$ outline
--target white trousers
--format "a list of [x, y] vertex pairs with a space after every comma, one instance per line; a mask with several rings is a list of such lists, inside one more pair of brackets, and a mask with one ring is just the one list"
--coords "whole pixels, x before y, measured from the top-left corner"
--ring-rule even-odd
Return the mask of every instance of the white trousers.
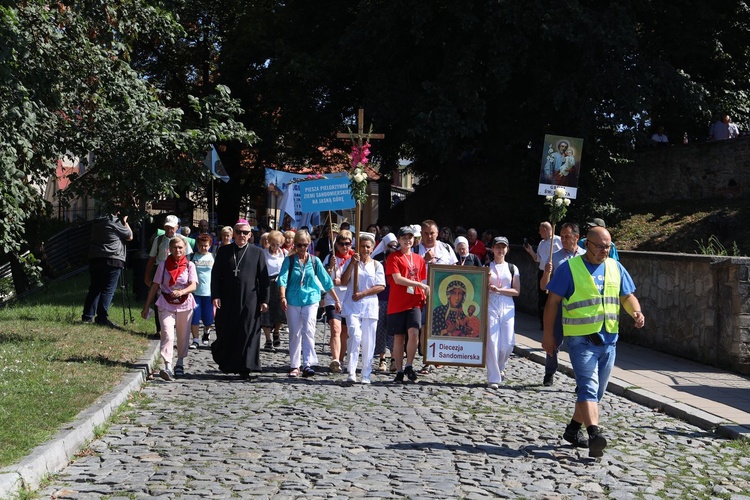
[[506, 365], [509, 358], [513, 351], [514, 343], [514, 318], [515, 312], [513, 308], [504, 312], [499, 312], [495, 310], [489, 310], [488, 327], [488, 337], [486, 347], [486, 355], [487, 377], [488, 383], [494, 383], [499, 384], [503, 382], [502, 372], [506, 369]]
[[359, 359], [359, 348], [362, 347], [362, 353], [363, 363], [361, 372], [362, 378], [369, 378], [372, 371], [372, 361], [374, 352], [378, 320], [351, 315], [347, 317], [348, 336], [347, 347], [347, 365], [349, 376], [356, 376], [356, 370]]
[[289, 305], [286, 313], [289, 332], [290, 368], [300, 368], [300, 356], [302, 353], [302, 366], [315, 366], [319, 363], [315, 349], [316, 315], [317, 314], [318, 304], [317, 303], [307, 306], [293, 306]]
[[175, 337], [177, 342], [178, 359], [187, 358], [190, 338], [190, 325], [193, 314], [193, 310], [189, 310], [176, 312], [171, 312], [167, 310], [158, 309], [159, 317], [161, 326], [160, 345], [160, 350], [163, 361], [171, 365], [173, 358], [173, 353]]

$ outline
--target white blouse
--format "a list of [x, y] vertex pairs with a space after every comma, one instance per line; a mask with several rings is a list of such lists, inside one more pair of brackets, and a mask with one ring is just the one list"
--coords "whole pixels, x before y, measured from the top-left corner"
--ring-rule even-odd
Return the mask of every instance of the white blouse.
[[[512, 288], [512, 281], [513, 277], [510, 272], [508, 262], [504, 262], [500, 265], [493, 262], [489, 265], [490, 273], [489, 285], [501, 288]], [[507, 311], [516, 308], [513, 297], [501, 294], [493, 291], [489, 291], [489, 299], [488, 304], [490, 310], [502, 310]]]
[[[350, 277], [348, 289], [342, 302], [342, 316], [350, 316], [355, 315], [363, 318], [374, 319], [378, 319], [379, 313], [379, 304], [377, 294], [375, 294], [364, 297], [358, 301], [352, 300], [354, 279], [353, 272]], [[366, 264], [359, 262], [358, 287], [358, 291], [362, 292], [371, 288], [377, 285], [386, 285], [383, 265], [379, 261], [372, 260]]]
[[268, 249], [265, 249], [264, 251], [266, 259], [267, 269], [269, 277], [273, 277], [278, 275], [281, 269], [285, 256], [284, 252], [280, 250], [274, 255], [270, 253]]

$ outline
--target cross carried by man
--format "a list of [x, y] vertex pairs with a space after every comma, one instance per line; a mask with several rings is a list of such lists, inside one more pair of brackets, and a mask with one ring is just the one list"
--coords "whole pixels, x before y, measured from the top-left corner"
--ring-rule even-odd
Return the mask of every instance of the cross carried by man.
[[[371, 130], [367, 133], [364, 132], [364, 109], [359, 107], [357, 118], [357, 133], [337, 133], [336, 137], [342, 139], [349, 139], [354, 143], [352, 148], [358, 152], [363, 151], [363, 146], [373, 139], [384, 139], [386, 135], [378, 133], [373, 133]], [[359, 236], [361, 224], [361, 205], [360, 200], [356, 200], [355, 217], [355, 251], [359, 251]], [[358, 284], [358, 268], [355, 268], [354, 281], [354, 288], [356, 291]], [[355, 163], [354, 168], [358, 167]]]

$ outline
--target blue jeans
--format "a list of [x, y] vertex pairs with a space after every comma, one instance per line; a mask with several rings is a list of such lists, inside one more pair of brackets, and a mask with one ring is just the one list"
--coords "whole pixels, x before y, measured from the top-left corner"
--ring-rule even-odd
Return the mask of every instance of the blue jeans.
[[616, 354], [616, 343], [595, 345], [585, 336], [570, 336], [565, 338], [568, 344], [568, 351], [578, 388], [577, 402], [599, 402], [603, 397], [614, 365]]
[[89, 262], [90, 280], [90, 285], [85, 299], [82, 317], [83, 321], [91, 321], [96, 316], [96, 323], [106, 323], [108, 320], [108, 311], [115, 293], [120, 275], [121, 268], [108, 265], [105, 259], [93, 259]]

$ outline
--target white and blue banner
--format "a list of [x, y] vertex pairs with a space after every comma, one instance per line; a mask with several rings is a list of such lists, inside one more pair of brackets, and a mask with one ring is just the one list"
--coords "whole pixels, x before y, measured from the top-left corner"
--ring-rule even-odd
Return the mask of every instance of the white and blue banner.
[[345, 176], [303, 182], [299, 183], [301, 202], [301, 211], [307, 212], [333, 211], [354, 208], [356, 203], [351, 194], [350, 187], [350, 180]]

